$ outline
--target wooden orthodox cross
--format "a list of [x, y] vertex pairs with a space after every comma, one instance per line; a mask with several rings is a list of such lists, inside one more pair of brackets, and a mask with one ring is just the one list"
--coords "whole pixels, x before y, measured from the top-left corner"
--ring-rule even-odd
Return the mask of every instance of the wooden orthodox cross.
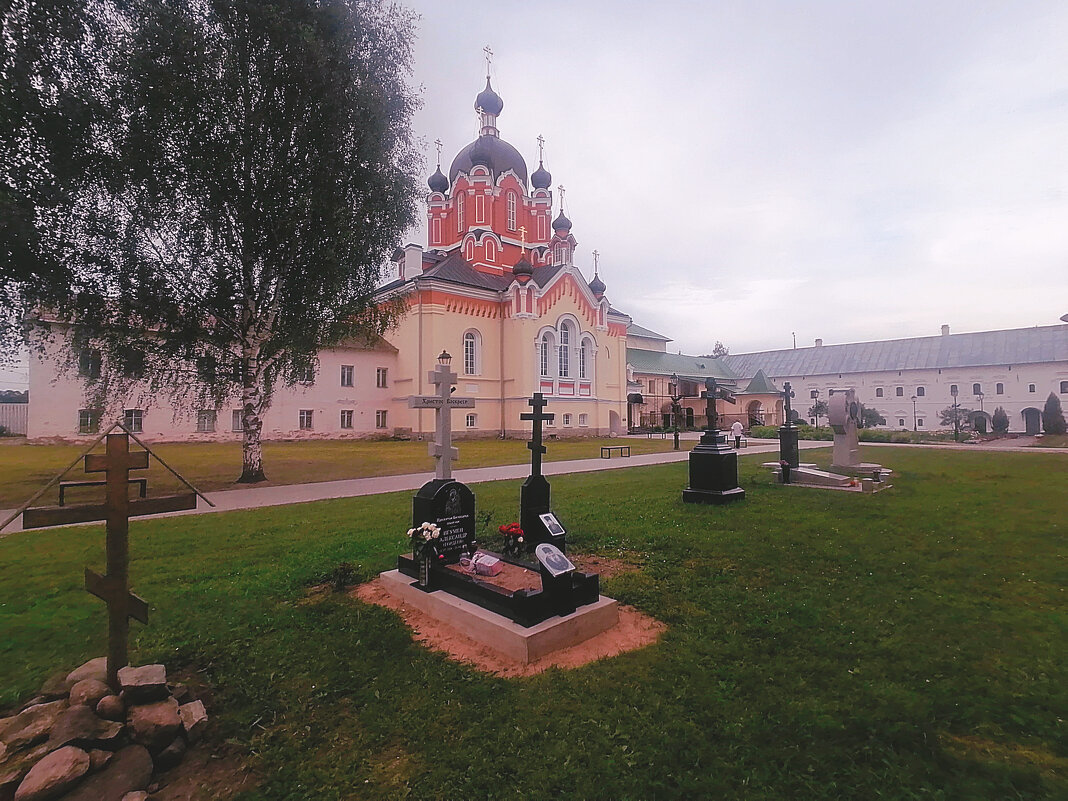
[[526, 444], [532, 453], [532, 476], [542, 476], [542, 456], [546, 451], [543, 442], [543, 435], [542, 422], [553, 422], [555, 415], [551, 413], [545, 414], [543, 410], [547, 404], [543, 394], [539, 392], [534, 394], [532, 398], [528, 400], [528, 404], [535, 410], [531, 413], [524, 413], [520, 415], [520, 419], [526, 421], [532, 421], [532, 439]]
[[435, 410], [435, 418], [436, 428], [435, 441], [429, 444], [428, 453], [436, 459], [435, 478], [440, 479], [452, 479], [451, 462], [458, 458], [458, 450], [452, 446], [451, 413], [453, 408], [474, 408], [474, 398], [452, 398], [451, 394], [458, 375], [450, 370], [449, 364], [439, 363], [428, 375], [428, 381], [438, 387], [434, 395], [409, 397], [408, 406], [416, 409], [431, 408]]
[[117, 672], [128, 663], [129, 618], [148, 624], [148, 607], [144, 600], [129, 591], [129, 517], [196, 508], [197, 492], [130, 501], [129, 497], [130, 471], [149, 467], [149, 450], [129, 451], [129, 433], [107, 433], [105, 453], [89, 453], [84, 455], [84, 470], [89, 473], [105, 473], [106, 503], [68, 507], [26, 508], [23, 513], [23, 528], [36, 528], [102, 520], [106, 522], [106, 573], [103, 577], [87, 567], [85, 571], [86, 590], [106, 602], [109, 617], [107, 663], [107, 682], [114, 691], [119, 691]]

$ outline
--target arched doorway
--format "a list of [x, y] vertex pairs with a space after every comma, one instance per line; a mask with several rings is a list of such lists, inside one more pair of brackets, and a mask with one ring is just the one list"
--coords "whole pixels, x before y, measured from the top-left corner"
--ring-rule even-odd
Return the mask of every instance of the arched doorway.
[[747, 405], [746, 409], [748, 421], [748, 427], [756, 426], [764, 424], [764, 416], [761, 402], [758, 400], [753, 400]]
[[1024, 430], [1026, 435], [1035, 435], [1041, 432], [1041, 413], [1039, 409], [1032, 407], [1022, 410], [1022, 415], [1024, 422]]
[[991, 428], [991, 424], [990, 415], [984, 411], [973, 411], [970, 416], [970, 422], [973, 430], [981, 434], [985, 434], [989, 432]]
[[609, 423], [610, 433], [615, 434], [619, 434], [623, 433], [620, 416], [618, 412], [614, 410], [610, 410], [609, 415]]

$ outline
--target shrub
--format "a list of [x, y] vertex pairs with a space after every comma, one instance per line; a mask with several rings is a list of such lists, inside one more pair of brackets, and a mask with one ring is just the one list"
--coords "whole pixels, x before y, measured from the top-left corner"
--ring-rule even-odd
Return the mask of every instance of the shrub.
[[1048, 434], [1066, 434], [1066, 423], [1062, 408], [1061, 403], [1057, 395], [1051, 392], [1046, 401], [1043, 409], [1042, 416], [1043, 430]]
[[998, 406], [995, 410], [992, 417], [992, 428], [995, 433], [1004, 434], [1008, 432], [1009, 428], [1009, 418], [1003, 407]]

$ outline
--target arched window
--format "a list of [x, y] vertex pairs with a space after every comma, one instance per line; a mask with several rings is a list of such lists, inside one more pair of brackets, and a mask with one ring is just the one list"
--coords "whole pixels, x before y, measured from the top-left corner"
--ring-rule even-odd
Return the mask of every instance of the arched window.
[[553, 348], [553, 339], [549, 333], [543, 334], [539, 344], [539, 363], [540, 375], [543, 377], [550, 377], [552, 365], [551, 362], [551, 356]]
[[1004, 394], [1004, 384], [999, 382], [1000, 383], [996, 383], [995, 391], [997, 395]]
[[925, 386], [918, 386], [915, 393], [917, 397], [925, 397]]
[[565, 322], [561, 324], [560, 331], [559, 358], [559, 373], [560, 377], [570, 377], [570, 358], [571, 336], [571, 328], [570, 324]]
[[879, 387], [880, 388], [876, 388], [876, 397], [878, 398], [882, 398], [884, 393], [883, 388]]
[[981, 384], [979, 383], [973, 383], [972, 390], [972, 395], [978, 395], [982, 393]]
[[465, 194], [462, 192], [457, 195], [457, 231], [462, 233], [465, 229]]
[[569, 246], [565, 243], [558, 243], [554, 249], [554, 263], [558, 265], [567, 264], [569, 257]]
[[492, 239], [487, 239], [485, 245], [486, 261], [494, 261], [496, 256], [496, 242]]
[[517, 205], [517, 200], [515, 192], [508, 192], [507, 197], [507, 222], [508, 230], [512, 231], [516, 231]]
[[581, 344], [579, 352], [579, 378], [583, 379], [587, 379], [591, 377], [593, 360], [592, 349], [592, 341], [588, 338], [583, 338]]
[[472, 240], [468, 240], [464, 247], [464, 254], [465, 258], [469, 261], [473, 260], [474, 256], [474, 244]]
[[481, 371], [481, 338], [479, 332], [475, 330], [466, 331], [463, 337], [463, 369], [465, 375], [478, 375]]

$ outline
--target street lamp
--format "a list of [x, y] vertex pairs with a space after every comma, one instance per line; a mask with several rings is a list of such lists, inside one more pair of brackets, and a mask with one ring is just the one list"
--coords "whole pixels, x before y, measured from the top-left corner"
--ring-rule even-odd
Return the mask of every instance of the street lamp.
[[955, 442], [959, 442], [959, 404], [957, 400], [958, 392], [957, 387], [953, 384], [950, 391], [953, 400], [952, 407], [953, 411], [954, 433], [954, 438]]
[[679, 450], [679, 444], [680, 440], [679, 433], [679, 419], [681, 411], [679, 402], [682, 396], [680, 390], [680, 382], [677, 373], [673, 373], [671, 378], [674, 388], [671, 394], [673, 426], [674, 450]]
[[917, 396], [913, 395], [911, 399], [914, 409], [914, 432], [918, 431], [917, 430]]
[[811, 391], [811, 397], [814, 401], [815, 419], [815, 426], [818, 430], [819, 426], [819, 420], [820, 416], [819, 409], [819, 400], [820, 390], [816, 389]]

